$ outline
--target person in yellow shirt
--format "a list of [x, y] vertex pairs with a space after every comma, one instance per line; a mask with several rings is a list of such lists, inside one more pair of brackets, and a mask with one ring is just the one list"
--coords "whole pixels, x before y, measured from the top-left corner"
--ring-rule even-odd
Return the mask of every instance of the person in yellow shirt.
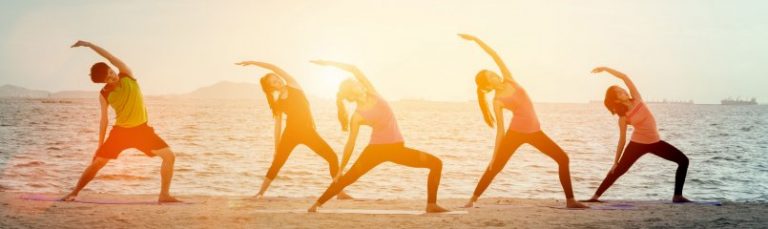
[[[106, 84], [100, 92], [99, 96], [101, 112], [98, 148], [90, 164], [82, 174], [74, 190], [62, 198], [63, 201], [73, 201], [79, 193], [111, 159], [116, 159], [121, 152], [127, 149], [133, 148], [137, 149], [151, 157], [158, 156], [162, 159], [161, 172], [161, 190], [159, 195], [158, 202], [180, 202], [170, 194], [169, 190], [174, 168], [175, 156], [165, 141], [156, 134], [153, 128], [148, 125], [148, 118], [141, 91], [136, 79], [126, 64], [101, 47], [86, 41], [78, 41], [70, 47], [87, 47], [106, 59], [120, 71], [116, 74], [110, 66], [103, 62], [96, 63], [92, 66], [90, 75], [93, 82]], [[108, 124], [108, 106], [112, 107], [116, 115], [116, 121], [105, 141], [105, 135]]]

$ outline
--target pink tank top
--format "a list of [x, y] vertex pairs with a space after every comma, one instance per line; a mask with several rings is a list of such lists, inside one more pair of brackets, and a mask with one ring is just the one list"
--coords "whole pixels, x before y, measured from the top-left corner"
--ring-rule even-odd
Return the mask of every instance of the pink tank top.
[[656, 122], [654, 117], [650, 111], [647, 107], [646, 104], [640, 101], [634, 101], [634, 108], [627, 112], [626, 116], [628, 123], [634, 127], [634, 130], [631, 137], [631, 141], [633, 142], [645, 144], [651, 144], [660, 141], [660, 137], [656, 126]]
[[386, 144], [403, 143], [404, 141], [400, 132], [397, 122], [391, 109], [387, 102], [384, 99], [377, 95], [370, 95], [371, 97], [376, 99], [376, 104], [371, 108], [366, 111], [358, 109], [355, 111], [362, 116], [371, 127], [372, 131], [369, 144]]
[[516, 83], [512, 83], [512, 84], [516, 91], [510, 96], [495, 98], [500, 101], [501, 101], [504, 107], [512, 111], [513, 115], [509, 127], [509, 131], [512, 131], [520, 133], [533, 133], [541, 131], [540, 125], [532, 103], [526, 91]]

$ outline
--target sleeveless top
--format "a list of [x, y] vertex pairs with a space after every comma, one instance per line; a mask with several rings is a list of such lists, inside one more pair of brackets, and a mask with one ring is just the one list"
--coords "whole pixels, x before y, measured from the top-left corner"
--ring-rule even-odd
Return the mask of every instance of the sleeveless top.
[[644, 102], [638, 101], [633, 101], [634, 105], [633, 109], [627, 112], [626, 117], [628, 123], [634, 127], [634, 130], [631, 137], [631, 141], [636, 143], [649, 144], [655, 143], [661, 140], [657, 129], [656, 122], [654, 117]]
[[512, 131], [520, 133], [533, 133], [541, 131], [540, 124], [531, 101], [526, 91], [516, 83], [511, 83], [516, 91], [510, 96], [495, 98], [503, 104], [503, 107], [512, 111], [513, 115], [510, 122], [509, 131]]
[[116, 116], [116, 121], [114, 125], [119, 127], [128, 128], [135, 127], [148, 122], [148, 118], [146, 108], [143, 101], [143, 96], [139, 86], [135, 79], [130, 76], [121, 74], [119, 77], [120, 86], [112, 88], [105, 86], [100, 93], [108, 102], [115, 112]]
[[376, 99], [376, 104], [372, 108], [364, 111], [358, 108], [355, 111], [362, 116], [372, 128], [372, 131], [369, 144], [388, 144], [403, 143], [404, 141], [400, 132], [397, 122], [389, 105], [384, 99], [377, 95], [370, 95]]
[[286, 99], [278, 98], [276, 102], [276, 107], [277, 111], [286, 114], [286, 129], [292, 128], [305, 129], [314, 129], [315, 126], [308, 101], [303, 91], [289, 86], [287, 86], [288, 95]]

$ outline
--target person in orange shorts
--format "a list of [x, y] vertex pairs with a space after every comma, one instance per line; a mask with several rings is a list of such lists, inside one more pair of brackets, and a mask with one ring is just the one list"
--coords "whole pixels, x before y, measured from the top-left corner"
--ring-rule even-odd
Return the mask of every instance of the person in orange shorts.
[[[110, 66], [103, 62], [96, 63], [91, 67], [90, 76], [93, 82], [99, 84], [105, 84], [99, 95], [100, 106], [101, 110], [98, 148], [90, 164], [82, 174], [75, 188], [60, 200], [67, 201], [73, 201], [81, 191], [110, 160], [116, 159], [121, 152], [127, 149], [134, 148], [151, 157], [157, 156], [162, 159], [161, 170], [161, 190], [157, 202], [179, 202], [179, 200], [172, 196], [169, 192], [175, 161], [175, 156], [165, 141], [156, 134], [153, 128], [148, 125], [148, 118], [141, 91], [135, 76], [125, 63], [101, 47], [86, 41], [78, 41], [70, 47], [87, 47], [106, 59], [120, 71], [116, 74]], [[105, 135], [108, 124], [108, 109], [110, 105], [116, 113], [115, 123], [105, 141]]]

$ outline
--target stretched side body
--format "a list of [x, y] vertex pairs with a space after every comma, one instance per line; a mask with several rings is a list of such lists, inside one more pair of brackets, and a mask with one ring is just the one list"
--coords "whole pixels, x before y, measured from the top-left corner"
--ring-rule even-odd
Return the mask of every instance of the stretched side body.
[[[356, 80], [347, 80], [342, 82], [337, 96], [338, 116], [343, 131], [350, 131], [345, 145], [338, 177], [307, 211], [314, 212], [334, 195], [347, 186], [353, 183], [371, 169], [384, 162], [388, 161], [410, 167], [430, 169], [427, 185], [428, 189], [427, 212], [444, 212], [448, 210], [437, 205], [436, 201], [442, 167], [442, 162], [436, 157], [428, 153], [405, 147], [400, 131], [392, 111], [388, 104], [379, 94], [370, 82], [358, 68], [352, 65], [336, 62], [319, 60], [321, 61], [311, 61], [316, 64], [335, 67], [352, 73]], [[354, 149], [360, 125], [367, 125], [372, 126], [371, 141], [348, 171], [343, 173]], [[349, 101], [357, 104], [357, 109], [350, 118], [346, 110], [344, 101]]]
[[[472, 196], [465, 207], [472, 207], [479, 197], [487, 188], [495, 177], [503, 168], [519, 146], [526, 143], [535, 147], [545, 154], [549, 156], [557, 162], [559, 169], [559, 176], [566, 198], [566, 205], [570, 208], [585, 208], [586, 206], [577, 202], [573, 196], [569, 168], [569, 160], [567, 154], [542, 131], [532, 103], [525, 89], [516, 82], [506, 65], [496, 51], [481, 40], [474, 36], [466, 34], [458, 34], [462, 38], [478, 44], [494, 61], [501, 71], [501, 77], [489, 70], [481, 70], [475, 77], [479, 105], [485, 121], [490, 127], [494, 127], [494, 117], [489, 111], [486, 99], [486, 93], [494, 92], [493, 107], [495, 118], [496, 135], [493, 155], [486, 170], [480, 180]], [[504, 125], [503, 109], [509, 109], [514, 114], [510, 122], [509, 129], [505, 132]]]
[[[90, 164], [83, 173], [73, 191], [61, 199], [67, 201], [74, 200], [79, 193], [111, 159], [115, 159], [124, 149], [135, 148], [150, 156], [158, 156], [162, 159], [161, 170], [161, 189], [158, 202], [178, 202], [169, 192], [175, 160], [175, 156], [166, 143], [154, 131], [147, 123], [148, 119], [141, 92], [133, 73], [124, 62], [99, 46], [85, 41], [78, 41], [70, 47], [88, 47], [107, 60], [118, 69], [119, 73], [115, 73], [106, 63], [101, 62], [94, 64], [91, 68], [91, 80], [95, 83], [105, 83], [99, 97], [100, 105], [100, 118], [98, 148]], [[105, 138], [108, 121], [107, 106], [112, 106], [116, 114], [116, 122], [109, 135]]]
[[[259, 191], [253, 198], [258, 199], [262, 198], [271, 183], [276, 177], [279, 171], [285, 163], [293, 149], [300, 144], [304, 144], [328, 162], [330, 174], [333, 178], [338, 172], [338, 159], [334, 151], [316, 131], [308, 101], [301, 87], [295, 78], [281, 68], [269, 63], [253, 61], [244, 61], [236, 64], [243, 66], [256, 66], [272, 71], [259, 79], [274, 119], [274, 143], [275, 149], [273, 161], [264, 179]], [[343, 192], [337, 196], [341, 199], [351, 199], [352, 197]], [[285, 130], [282, 126], [284, 113], [287, 117]], [[275, 92], [279, 93], [276, 99], [274, 95]]]
[[[673, 202], [689, 202], [682, 194], [682, 190], [689, 162], [687, 157], [678, 149], [666, 142], [660, 139], [656, 125], [655, 119], [643, 100], [640, 93], [632, 80], [625, 74], [608, 67], [596, 67], [591, 73], [599, 73], [606, 72], [623, 81], [629, 90], [629, 94], [621, 87], [613, 85], [607, 89], [604, 104], [611, 114], [618, 115], [619, 138], [616, 149], [614, 163], [605, 178], [592, 197], [586, 202], [599, 202], [600, 196], [642, 156], [649, 152], [678, 164]], [[626, 144], [627, 125], [633, 125], [634, 129], [630, 143]]]

